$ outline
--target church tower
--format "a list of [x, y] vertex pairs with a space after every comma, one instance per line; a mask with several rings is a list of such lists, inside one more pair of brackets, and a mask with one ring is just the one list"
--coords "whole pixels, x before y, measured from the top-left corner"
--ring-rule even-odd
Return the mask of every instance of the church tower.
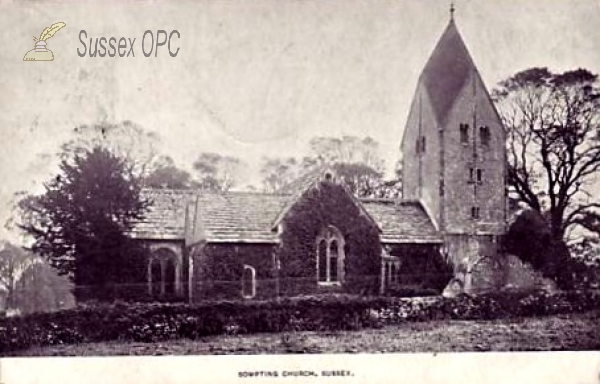
[[501, 239], [506, 227], [506, 167], [505, 134], [500, 118], [470, 54], [456, 26], [452, 7], [450, 21], [427, 62], [419, 78], [401, 144], [403, 155], [403, 198], [420, 201], [444, 237], [445, 251], [454, 264], [456, 271], [467, 269], [477, 261], [487, 256], [494, 257], [499, 256]]

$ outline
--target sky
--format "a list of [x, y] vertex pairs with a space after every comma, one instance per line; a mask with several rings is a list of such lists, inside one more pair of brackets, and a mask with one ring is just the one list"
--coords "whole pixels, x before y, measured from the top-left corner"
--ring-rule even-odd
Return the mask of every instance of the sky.
[[[311, 136], [370, 136], [377, 140], [389, 173], [400, 155], [399, 146], [409, 107], [420, 72], [448, 22], [450, 1], [435, 0], [260, 0], [250, 1], [208, 0], [195, 2], [138, 1], [125, 3], [0, 1], [0, 179], [0, 225], [8, 218], [11, 200], [16, 191], [40, 191], [43, 182], [56, 173], [56, 163], [49, 154], [56, 153], [61, 143], [73, 136], [73, 129], [83, 124], [129, 120], [160, 137], [159, 152], [171, 156], [180, 167], [189, 168], [200, 152], [209, 151], [238, 156], [251, 165], [248, 178], [257, 181], [261, 156], [280, 157], [302, 155]], [[543, 66], [557, 72], [583, 67], [600, 74], [600, 0], [503, 1], [455, 0], [455, 22], [486, 84], [490, 89], [501, 80], [530, 67]], [[78, 57], [83, 48], [79, 39], [81, 30], [85, 30], [88, 38], [136, 38], [133, 57]], [[44, 28], [61, 20], [67, 25], [47, 42], [55, 57], [53, 62], [25, 62], [21, 60]], [[146, 58], [142, 52], [142, 38], [146, 30], [179, 31], [180, 38], [172, 38], [173, 50], [180, 49], [176, 57], [171, 57], [165, 47]], [[15, 235], [2, 226], [0, 239], [14, 239]]]

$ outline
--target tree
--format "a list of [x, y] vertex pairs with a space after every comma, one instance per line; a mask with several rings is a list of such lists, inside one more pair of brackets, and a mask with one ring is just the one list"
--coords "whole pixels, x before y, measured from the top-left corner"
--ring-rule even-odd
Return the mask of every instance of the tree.
[[385, 180], [383, 176], [383, 162], [379, 155], [379, 144], [373, 139], [369, 137], [361, 138], [353, 136], [343, 136], [342, 138], [328, 137], [316, 137], [310, 140], [311, 156], [303, 160], [303, 165], [312, 167], [328, 163], [355, 196], [363, 198], [367, 197], [376, 198], [395, 198], [401, 195], [401, 170], [396, 172], [396, 176], [390, 180]]
[[25, 271], [38, 261], [33, 255], [9, 243], [5, 243], [3, 248], [0, 252], [0, 285], [6, 293], [6, 304], [7, 308], [15, 309], [15, 292], [17, 288], [17, 283]]
[[241, 183], [246, 169], [246, 164], [242, 162], [239, 158], [230, 156], [224, 156], [219, 153], [201, 153], [193, 165], [198, 175], [199, 186], [204, 189], [222, 191], [227, 191]]
[[[315, 137], [309, 141], [310, 154], [299, 160], [293, 157], [285, 158], [264, 158], [261, 170], [263, 189], [268, 192], [274, 192], [289, 184], [299, 177], [314, 170], [325, 166], [330, 167], [355, 196], [363, 198], [369, 197], [376, 198], [398, 198], [401, 194], [401, 168], [396, 169], [395, 177], [386, 181], [383, 176], [383, 163], [378, 154], [378, 143], [370, 137], [360, 138], [353, 136], [343, 136], [342, 138], [330, 137]], [[400, 161], [397, 165], [401, 165]]]
[[157, 188], [184, 189], [189, 189], [195, 187], [196, 183], [191, 178], [190, 174], [186, 171], [178, 168], [171, 157], [167, 156], [160, 156], [153, 166], [147, 177], [145, 177], [143, 182], [145, 187]]
[[598, 211], [600, 205], [591, 192], [594, 181], [594, 174], [600, 171], [600, 90], [596, 75], [584, 69], [552, 74], [547, 68], [533, 68], [518, 73], [501, 83], [494, 96], [507, 133], [508, 181], [513, 193], [533, 210], [541, 214], [549, 222], [551, 239], [560, 243], [571, 228], [577, 224], [593, 230], [600, 229]]
[[81, 286], [85, 285], [111, 287], [122, 281], [126, 281], [132, 277], [128, 275], [135, 271], [130, 265], [136, 261], [139, 254], [137, 247], [126, 235], [135, 220], [141, 219], [149, 203], [140, 197], [141, 181], [134, 173], [134, 166], [108, 149], [97, 146], [81, 154], [75, 154], [73, 158], [62, 160], [59, 174], [45, 185], [45, 193], [37, 197], [32, 205], [34, 219], [21, 227], [34, 238], [32, 250], [48, 259], [51, 266], [57, 268], [60, 274], [67, 274], [74, 279], [76, 285]]
[[301, 166], [295, 157], [281, 158], [270, 158], [264, 157], [262, 163], [260, 173], [262, 177], [263, 190], [266, 192], [275, 192], [295, 179], [300, 176]]
[[82, 155], [97, 147], [107, 148], [113, 153], [128, 162], [133, 172], [140, 177], [147, 176], [151, 169], [152, 164], [156, 161], [159, 136], [153, 132], [147, 132], [137, 124], [127, 120], [119, 123], [108, 123], [104, 122], [90, 125], [82, 125], [75, 128], [70, 139], [61, 145], [61, 150], [58, 155], [61, 160], [67, 160], [76, 155]]
[[361, 138], [354, 136], [343, 136], [342, 138], [330, 137], [316, 137], [310, 140], [309, 144], [311, 153], [310, 157], [318, 160], [317, 162], [328, 164], [342, 163], [355, 164], [359, 163], [367, 166], [378, 172], [382, 171], [383, 163], [379, 156], [379, 144], [373, 139], [369, 137]]
[[68, 280], [63, 276], [59, 276], [54, 269], [50, 267], [47, 263], [41, 261], [34, 264], [24, 271], [16, 284], [13, 301], [14, 307], [21, 315], [40, 312], [48, 312], [66, 309], [70, 308], [74, 306], [74, 298], [71, 291], [72, 287]]

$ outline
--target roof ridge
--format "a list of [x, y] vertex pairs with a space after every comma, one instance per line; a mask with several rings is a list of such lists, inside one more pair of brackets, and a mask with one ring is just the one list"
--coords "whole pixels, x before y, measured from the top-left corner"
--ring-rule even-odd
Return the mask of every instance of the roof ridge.
[[388, 198], [382, 197], [384, 198], [370, 197], [362, 197], [357, 199], [362, 203], [363, 202], [376, 202], [393, 203], [399, 200], [397, 199], [392, 198]]
[[159, 194], [193, 194], [220, 195], [250, 195], [273, 196], [282, 196], [284, 197], [292, 195], [290, 193], [276, 192], [247, 191], [240, 191], [236, 190], [224, 191], [213, 190], [203, 189], [193, 189], [161, 188], [145, 187], [141, 189], [143, 192], [147, 192]]

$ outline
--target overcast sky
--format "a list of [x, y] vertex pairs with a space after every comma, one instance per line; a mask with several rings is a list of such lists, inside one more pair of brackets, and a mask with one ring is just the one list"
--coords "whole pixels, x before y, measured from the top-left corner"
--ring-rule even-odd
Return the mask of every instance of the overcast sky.
[[[188, 3], [156, 1], [106, 5], [39, 2], [3, 3], [0, 9], [0, 115], [1, 142], [0, 183], [0, 220], [4, 223], [10, 198], [16, 190], [36, 190], [52, 174], [55, 165], [41, 154], [56, 152], [59, 145], [70, 136], [75, 126], [97, 122], [130, 120], [161, 137], [161, 152], [172, 156], [180, 166], [189, 168], [198, 153], [210, 150], [238, 156], [254, 166], [254, 178], [261, 156], [289, 156], [303, 153], [309, 137], [346, 135], [371, 136], [379, 142], [388, 170], [400, 155], [398, 149], [409, 106], [420, 72], [449, 19], [449, 1], [367, 0], [272, 0], [242, 1], [224, 0]], [[600, 4], [598, 0], [562, 1], [461, 1], [455, 1], [457, 25], [489, 89], [515, 72], [534, 66], [546, 66], [556, 72], [582, 67], [600, 73]], [[78, 57], [77, 49], [83, 50], [78, 35], [84, 29], [89, 37], [136, 38], [133, 57]], [[181, 37], [172, 41], [180, 50], [176, 58], [170, 57], [165, 49], [148, 59], [142, 55], [142, 36], [145, 30], [178, 30]], [[32, 36], [39, 36], [43, 29], [60, 20], [68, 25], [47, 41], [56, 58], [53, 62], [22, 62], [23, 57], [33, 46]], [[2, 227], [0, 239], [9, 235]]]

